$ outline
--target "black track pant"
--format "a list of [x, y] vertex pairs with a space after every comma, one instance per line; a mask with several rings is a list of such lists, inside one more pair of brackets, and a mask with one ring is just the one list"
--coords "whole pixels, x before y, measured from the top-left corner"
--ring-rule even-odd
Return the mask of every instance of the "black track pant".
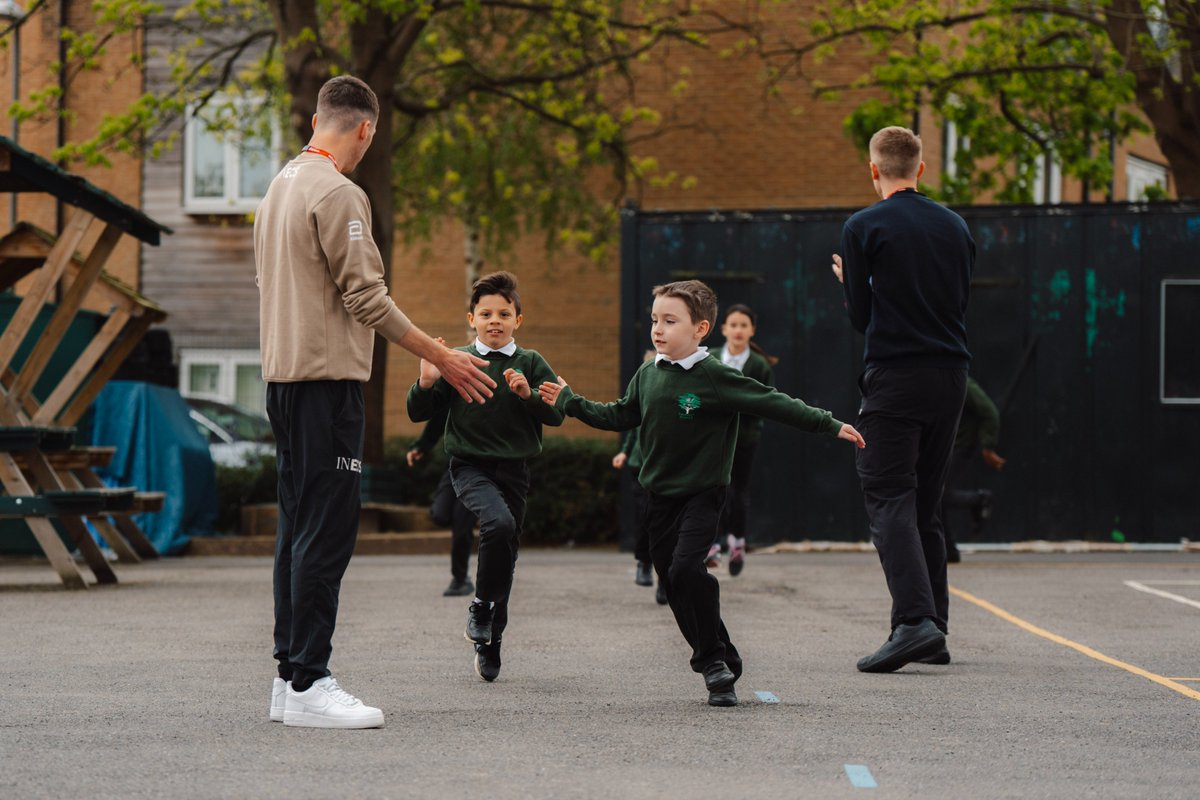
[[449, 527], [452, 533], [451, 552], [451, 572], [455, 581], [461, 582], [466, 580], [476, 518], [456, 496], [448, 467], [443, 474], [433, 496], [430, 511], [433, 522], [440, 527]]
[[666, 497], [649, 491], [646, 517], [652, 561], [680, 630], [693, 651], [690, 663], [694, 671], [701, 672], [716, 661], [724, 661], [737, 676], [743, 671], [741, 657], [731, 641], [720, 614], [719, 582], [707, 570], [705, 562], [725, 495], [725, 487], [714, 487], [686, 497]]
[[364, 432], [364, 407], [361, 383], [350, 381], [315, 381], [267, 384], [267, 410], [277, 444], [279, 518], [274, 571], [274, 598], [275, 602], [274, 653], [280, 675], [300, 692], [327, 674], [341, 582], [355, 544], [359, 520], [361, 463]]
[[945, 633], [948, 619], [948, 595], [946, 553], [940, 513], [940, 500], [965, 395], [966, 369], [871, 367], [860, 378], [863, 400], [856, 426], [868, 445], [855, 454], [873, 541], [877, 549], [892, 598], [891, 627], [930, 618]]
[[455, 491], [462, 504], [479, 520], [480, 538], [477, 558], [476, 595], [480, 600], [495, 603], [492, 630], [493, 642], [499, 640], [507, 624], [508, 608], [529, 486], [529, 474], [525, 460], [466, 460], [452, 456], [448, 465]]

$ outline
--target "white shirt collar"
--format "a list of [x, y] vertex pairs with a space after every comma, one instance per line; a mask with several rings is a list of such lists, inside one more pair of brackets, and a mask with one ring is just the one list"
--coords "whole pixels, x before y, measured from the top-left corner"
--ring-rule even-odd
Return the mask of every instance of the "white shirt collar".
[[515, 352], [517, 347], [514, 339], [500, 348], [494, 349], [486, 345], [477, 337], [474, 343], [474, 347], [482, 357], [492, 352], [499, 352], [506, 356], [512, 356]]
[[742, 372], [752, 349], [748, 346], [739, 354], [735, 355], [729, 352], [728, 347], [724, 346], [721, 351], [721, 357], [723, 363]]
[[673, 361], [663, 354], [656, 355], [655, 362], [656, 364], [663, 361], [680, 366], [684, 369], [688, 370], [709, 355], [707, 347], [701, 346], [692, 354], [678, 361]]

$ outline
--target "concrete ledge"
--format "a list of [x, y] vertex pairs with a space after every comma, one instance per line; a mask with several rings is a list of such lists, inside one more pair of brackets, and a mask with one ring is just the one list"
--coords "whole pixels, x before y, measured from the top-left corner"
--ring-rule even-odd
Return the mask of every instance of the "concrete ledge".
[[[423, 531], [429, 527], [430, 521], [428, 507], [374, 502], [365, 502], [361, 505], [359, 528], [360, 535], [366, 533]], [[277, 526], [278, 508], [276, 503], [244, 505], [241, 510], [241, 535], [245, 537], [266, 536], [274, 537]]]
[[[959, 550], [965, 553], [997, 552], [1002, 553], [1093, 553], [1108, 552], [1115, 553], [1138, 552], [1200, 552], [1200, 542], [1183, 539], [1177, 543], [1140, 543], [1075, 540], [1034, 540], [1005, 543], [958, 543]], [[875, 548], [871, 542], [812, 541], [805, 540], [796, 542], [783, 542], [763, 548], [753, 548], [754, 553], [865, 552], [874, 552]]]
[[[375, 533], [360, 533], [356, 542], [355, 555], [433, 555], [450, 554], [451, 535], [449, 531], [432, 530], [428, 531]], [[183, 554], [187, 556], [274, 556], [275, 536], [231, 536], [195, 537], [191, 539]]]

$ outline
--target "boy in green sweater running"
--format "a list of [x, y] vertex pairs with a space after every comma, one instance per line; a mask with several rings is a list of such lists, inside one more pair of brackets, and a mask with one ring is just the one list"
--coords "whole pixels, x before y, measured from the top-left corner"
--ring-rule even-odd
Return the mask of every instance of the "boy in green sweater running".
[[717, 300], [712, 290], [701, 281], [688, 280], [655, 287], [651, 318], [653, 344], [658, 356], [635, 373], [622, 400], [602, 405], [574, 394], [563, 379], [540, 384], [539, 393], [545, 402], [590, 425], [605, 430], [627, 430], [638, 426], [643, 459], [639, 480], [649, 494], [645, 521], [650, 535], [651, 558], [679, 627], [692, 650], [691, 668], [704, 676], [711, 706], [737, 705], [734, 687], [743, 665], [720, 616], [719, 583], [705, 568], [705, 559], [714, 536], [734, 457], [739, 413], [746, 413], [787, 424], [809, 432], [831, 434], [865, 448], [865, 442], [854, 428], [833, 418], [830, 412], [817, 409], [746, 376], [715, 359], [700, 345], [716, 324]]
[[478, 334], [474, 343], [459, 349], [480, 355], [488, 362], [483, 371], [499, 385], [487, 406], [463, 402], [430, 362], [421, 360], [419, 381], [408, 391], [407, 410], [414, 423], [430, 419], [441, 407], [450, 406], [444, 436], [451, 480], [456, 496], [479, 521], [480, 539], [477, 557], [476, 595], [469, 609], [465, 638], [475, 644], [475, 670], [486, 682], [494, 681], [500, 672], [500, 643], [509, 616], [507, 611], [529, 485], [526, 460], [541, 452], [542, 425], [561, 426], [564, 414], [540, 400], [530, 387], [554, 378], [554, 372], [538, 352], [519, 348], [512, 337], [523, 320], [515, 277], [506, 271], [482, 276], [472, 287], [468, 321]]

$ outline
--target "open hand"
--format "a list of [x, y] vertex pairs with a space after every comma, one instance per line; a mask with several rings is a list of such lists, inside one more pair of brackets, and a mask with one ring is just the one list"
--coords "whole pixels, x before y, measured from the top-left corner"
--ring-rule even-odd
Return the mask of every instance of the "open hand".
[[982, 451], [982, 457], [986, 464], [993, 469], [998, 471], [1002, 470], [1007, 461], [993, 450], [985, 448]]
[[479, 368], [488, 365], [486, 360], [461, 350], [444, 348], [438, 367], [440, 374], [450, 385], [454, 387], [466, 402], [476, 402], [483, 403], [492, 396], [492, 389], [496, 387], [496, 382]]
[[838, 438], [855, 443], [859, 449], [864, 449], [866, 445], [865, 441], [859, 432], [852, 426], [848, 424], [843, 424], [837, 435]]
[[840, 283], [844, 283], [842, 258], [837, 254], [832, 254], [832, 262], [831, 269]]
[[566, 381], [560, 376], [557, 377], [557, 383], [548, 381], [541, 384], [538, 388], [539, 396], [548, 404], [552, 406], [556, 404], [557, 398], [563, 388], [567, 386]]
[[406, 456], [406, 461], [408, 466], [411, 467], [418, 461], [419, 461], [424, 457], [424, 453], [420, 450], [414, 448], [407, 451]]

